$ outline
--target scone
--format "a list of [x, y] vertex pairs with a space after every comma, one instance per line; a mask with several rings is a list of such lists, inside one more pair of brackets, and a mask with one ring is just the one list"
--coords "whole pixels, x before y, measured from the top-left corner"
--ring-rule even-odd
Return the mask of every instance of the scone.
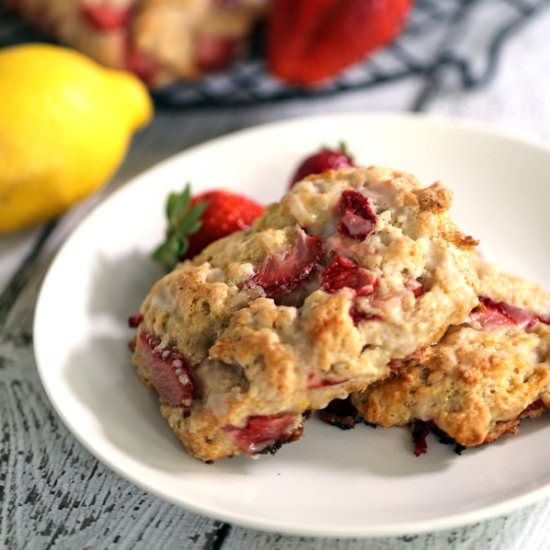
[[412, 357], [395, 365], [397, 370], [391, 377], [353, 396], [352, 402], [367, 422], [387, 427], [404, 425], [416, 421], [428, 422], [462, 445], [468, 447], [492, 442], [507, 433], [516, 433], [521, 418], [538, 416], [550, 407], [550, 295], [539, 287], [482, 263], [479, 270], [481, 293], [480, 303], [463, 325], [451, 327], [440, 343], [417, 353]]
[[225, 69], [245, 52], [250, 32], [258, 19], [265, 11], [268, 0], [62, 0], [9, 0], [8, 4], [29, 20], [66, 44], [80, 50], [105, 65], [116, 68], [127, 69], [134, 72], [152, 86], [159, 86], [179, 78], [193, 79], [210, 72]]
[[474, 239], [464, 236], [449, 218], [450, 194], [440, 182], [423, 189], [412, 176], [387, 169], [374, 167], [348, 169], [311, 176], [294, 186], [280, 202], [269, 207], [250, 229], [216, 241], [195, 258], [182, 264], [155, 284], [141, 307], [134, 359], [141, 380], [159, 393], [161, 412], [190, 454], [207, 462], [244, 453], [250, 455], [274, 450], [301, 435], [304, 415], [388, 375], [393, 362], [439, 340], [451, 324], [461, 323], [478, 302], [478, 281], [475, 269]]

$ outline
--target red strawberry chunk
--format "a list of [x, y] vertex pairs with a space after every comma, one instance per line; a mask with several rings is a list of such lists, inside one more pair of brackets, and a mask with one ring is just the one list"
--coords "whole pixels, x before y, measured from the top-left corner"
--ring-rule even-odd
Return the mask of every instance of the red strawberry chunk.
[[520, 308], [505, 303], [497, 304], [497, 308], [515, 324], [521, 328], [528, 329], [537, 321], [537, 317]]
[[541, 398], [532, 403], [521, 412], [519, 416], [520, 419], [530, 415], [530, 413], [537, 411], [543, 408], [544, 408], [544, 403]]
[[338, 205], [338, 209], [341, 216], [341, 220], [338, 229], [340, 233], [356, 240], [363, 240], [374, 230], [377, 218], [376, 214], [372, 208], [367, 197], [356, 191], [348, 190], [343, 192]]
[[147, 54], [139, 50], [128, 37], [126, 45], [125, 58], [125, 68], [134, 73], [147, 84], [152, 84], [160, 68], [156, 61]]
[[417, 279], [413, 279], [409, 281], [408, 281], [406, 285], [406, 286], [413, 294], [415, 298], [417, 298], [424, 294], [425, 292], [424, 286], [421, 280]]
[[513, 324], [510, 319], [497, 310], [485, 308], [483, 310], [470, 313], [469, 322], [476, 322], [480, 323], [483, 329], [497, 328], [501, 326], [508, 326]]
[[235, 38], [214, 35], [204, 33], [197, 36], [196, 47], [196, 62], [198, 67], [204, 72], [220, 71], [228, 67], [238, 57], [243, 45], [242, 41]]
[[111, 5], [107, 3], [94, 3], [90, 4], [86, 3], [81, 6], [81, 15], [96, 29], [102, 31], [110, 31], [119, 29], [125, 27], [129, 21], [131, 13], [129, 7], [119, 7]]
[[308, 389], [317, 389], [330, 386], [341, 384], [347, 381], [348, 379], [335, 380], [325, 379], [320, 379], [313, 373], [308, 373]]
[[[333, 293], [343, 288], [351, 288], [356, 296], [368, 296], [375, 292], [377, 286], [378, 280], [375, 275], [344, 256], [337, 255], [322, 273], [321, 277], [322, 287], [326, 292]], [[353, 304], [350, 308], [349, 313], [355, 325], [363, 321], [381, 321], [382, 317], [365, 313]]]
[[263, 289], [266, 295], [271, 298], [277, 298], [289, 294], [311, 275], [322, 253], [323, 245], [321, 240], [317, 237], [307, 235], [301, 228], [297, 228], [297, 236], [295, 242], [289, 252], [282, 258], [270, 253], [265, 259], [254, 276], [246, 282], [247, 287], [259, 286]]
[[182, 354], [173, 346], [159, 348], [160, 338], [147, 332], [142, 331], [137, 342], [136, 352], [140, 353], [146, 364], [154, 386], [159, 395], [161, 402], [170, 405], [181, 406], [185, 409], [190, 409], [194, 395], [194, 386], [192, 368], [190, 364]]
[[143, 320], [143, 315], [139, 313], [138, 313], [131, 315], [128, 319], [128, 326], [131, 328], [136, 328], [140, 325]]
[[321, 274], [322, 288], [329, 293], [333, 293], [343, 288], [350, 288], [356, 291], [357, 296], [368, 296], [376, 290], [377, 282], [377, 277], [368, 270], [363, 268], [353, 261], [341, 255], [337, 255]]
[[480, 297], [480, 301], [483, 306], [481, 311], [472, 313], [469, 320], [479, 322], [483, 327], [488, 329], [501, 326], [511, 325], [515, 325], [522, 329], [529, 330], [540, 318], [522, 309], [503, 302], [495, 302], [486, 297]]
[[373, 231], [374, 225], [373, 221], [369, 219], [366, 219], [354, 213], [350, 210], [346, 210], [342, 216], [341, 221], [341, 227], [340, 231], [353, 238], [362, 239]]
[[241, 450], [250, 455], [258, 453], [281, 441], [289, 438], [295, 430], [296, 418], [296, 413], [289, 413], [267, 416], [253, 416], [249, 417], [245, 426], [241, 428], [234, 426], [226, 426], [224, 430]]
[[378, 315], [367, 314], [358, 308], [353, 304], [350, 308], [349, 313], [355, 325], [357, 325], [364, 321], [383, 321], [382, 316]]
[[426, 453], [428, 448], [427, 437], [430, 433], [434, 427], [434, 423], [431, 421], [427, 421], [415, 420], [412, 426], [412, 432], [413, 442], [415, 447], [414, 452], [415, 456], [418, 457]]

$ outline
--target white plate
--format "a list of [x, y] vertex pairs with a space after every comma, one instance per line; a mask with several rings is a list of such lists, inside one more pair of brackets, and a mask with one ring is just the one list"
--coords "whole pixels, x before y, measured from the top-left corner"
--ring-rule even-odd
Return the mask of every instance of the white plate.
[[520, 435], [479, 450], [469, 450], [461, 457], [431, 439], [429, 455], [415, 459], [407, 430], [374, 430], [362, 425], [347, 433], [313, 420], [307, 423], [303, 440], [283, 447], [276, 455], [254, 460], [239, 458], [208, 466], [188, 457], [159, 414], [155, 396], [139, 383], [131, 366], [127, 343], [133, 333], [125, 326], [129, 313], [135, 312], [152, 282], [161, 274], [147, 256], [163, 234], [163, 204], [167, 193], [192, 180], [195, 191], [223, 186], [251, 195], [264, 203], [280, 197], [297, 162], [322, 143], [330, 144], [344, 138], [361, 163], [389, 165], [413, 172], [427, 183], [442, 177], [455, 192], [454, 214], [464, 229], [482, 240], [484, 252], [521, 274], [544, 283], [550, 271], [547, 236], [550, 195], [550, 152], [544, 148], [475, 127], [406, 115], [349, 114], [296, 120], [244, 131], [186, 151], [144, 173], [99, 206], [75, 232], [58, 255], [44, 283], [37, 306], [34, 338], [36, 355], [42, 381], [59, 415], [84, 446], [116, 472], [149, 492], [194, 511], [253, 528], [305, 535], [352, 537], [392, 535], [452, 527], [510, 511], [550, 494], [550, 424], [545, 419], [525, 422]]

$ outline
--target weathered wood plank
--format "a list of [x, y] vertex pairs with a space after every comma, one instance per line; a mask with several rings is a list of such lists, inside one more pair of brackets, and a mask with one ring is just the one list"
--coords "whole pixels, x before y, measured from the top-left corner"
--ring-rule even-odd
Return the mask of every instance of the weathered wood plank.
[[31, 548], [148, 548], [157, 547], [208, 548], [215, 538], [218, 524], [165, 503], [132, 486], [111, 472], [80, 446], [52, 410], [41, 388], [28, 345], [18, 346], [12, 342], [1, 344], [0, 414], [2, 445], [0, 454], [1, 504], [0, 520], [1, 532], [0, 547], [10, 549]]
[[234, 527], [225, 541], [224, 550], [236, 550], [246, 548], [253, 548], [257, 550], [393, 550], [397, 549], [418, 550], [439, 550], [443, 548], [450, 550], [468, 549], [477, 550], [494, 548], [500, 550], [541, 550], [550, 548], [546, 533], [546, 527], [550, 518], [550, 501], [543, 501], [535, 506], [491, 521], [479, 523], [463, 528], [427, 534], [364, 540], [321, 539], [270, 535], [255, 531]]
[[0, 256], [1, 260], [0, 279], [0, 293], [10, 279], [17, 270], [21, 263], [32, 247], [38, 230], [27, 230], [29, 231], [19, 232], [12, 234], [0, 236]]

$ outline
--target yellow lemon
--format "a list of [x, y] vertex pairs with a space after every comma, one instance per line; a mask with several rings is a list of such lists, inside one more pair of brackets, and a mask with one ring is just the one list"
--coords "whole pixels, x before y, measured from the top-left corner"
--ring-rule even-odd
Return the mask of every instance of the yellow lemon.
[[133, 132], [147, 123], [152, 115], [152, 104], [146, 88], [133, 74], [104, 68], [78, 52], [53, 45], [31, 44], [1, 49], [0, 55], [0, 233], [18, 229], [56, 216], [107, 182], [124, 157]]

